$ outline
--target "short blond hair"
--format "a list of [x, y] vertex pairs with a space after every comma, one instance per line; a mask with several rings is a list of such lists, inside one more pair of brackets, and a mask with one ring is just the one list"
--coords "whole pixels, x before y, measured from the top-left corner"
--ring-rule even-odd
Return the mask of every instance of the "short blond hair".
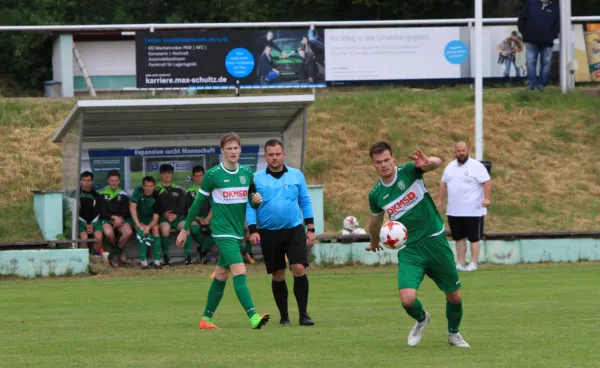
[[241, 147], [241, 141], [239, 135], [235, 133], [231, 132], [231, 133], [224, 134], [221, 139], [220, 146], [222, 148], [224, 148], [227, 143], [231, 141], [236, 141]]

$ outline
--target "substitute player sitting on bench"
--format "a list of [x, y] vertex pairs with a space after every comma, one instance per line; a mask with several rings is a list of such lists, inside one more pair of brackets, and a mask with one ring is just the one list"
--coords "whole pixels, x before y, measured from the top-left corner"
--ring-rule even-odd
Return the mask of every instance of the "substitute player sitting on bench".
[[[104, 208], [104, 200], [102, 196], [93, 189], [93, 181], [94, 177], [91, 172], [85, 171], [80, 176], [79, 219], [79, 238], [86, 241], [91, 235], [95, 240], [93, 251], [89, 252], [100, 254], [102, 247], [102, 236], [101, 215]], [[81, 243], [80, 247], [85, 248], [89, 248], [88, 243]]]
[[[117, 170], [112, 170], [108, 172], [107, 185], [100, 193], [104, 198], [104, 208], [102, 222], [102, 228], [104, 235], [112, 247], [109, 256], [109, 261], [111, 266], [116, 267], [121, 263], [125, 263], [125, 258], [122, 250], [132, 234], [132, 226], [135, 226], [131, 219], [129, 205], [130, 200], [127, 192], [120, 188], [121, 179], [120, 174]], [[116, 234], [121, 234], [117, 240]]]
[[[159, 221], [161, 240], [165, 266], [170, 266], [170, 239], [169, 237], [171, 229], [180, 231], [185, 223], [186, 205], [185, 191], [180, 187], [172, 182], [174, 169], [172, 165], [168, 164], [164, 164], [159, 167], [161, 183], [157, 185], [155, 190], [159, 195], [161, 205], [163, 209], [163, 213]], [[187, 257], [186, 262], [189, 262], [189, 255], [192, 243], [190, 234], [185, 245]]]
[[141, 261], [141, 268], [145, 270], [148, 266], [147, 259], [147, 247], [152, 247], [153, 250], [154, 268], [161, 268], [160, 259], [161, 241], [158, 224], [160, 215], [163, 212], [155, 190], [155, 180], [152, 176], [147, 176], [142, 179], [143, 186], [136, 187], [131, 198], [130, 205], [131, 216], [135, 225], [139, 254]]

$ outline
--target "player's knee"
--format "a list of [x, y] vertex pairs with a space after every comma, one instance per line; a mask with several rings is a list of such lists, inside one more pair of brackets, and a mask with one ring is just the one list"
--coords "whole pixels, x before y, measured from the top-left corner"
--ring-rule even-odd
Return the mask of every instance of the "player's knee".
[[121, 237], [124, 238], [129, 238], [132, 234], [132, 230], [129, 228], [125, 229], [124, 228], [121, 232]]
[[451, 292], [446, 294], [446, 300], [452, 304], [457, 304], [461, 301], [461, 297], [460, 292], [461, 291], [457, 290], [453, 292]]
[[401, 289], [400, 292], [400, 297], [403, 307], [410, 307], [415, 303], [416, 297], [416, 290], [408, 289]]
[[[233, 276], [244, 275], [246, 274], [246, 268], [244, 264], [245, 263], [236, 263], [238, 264], [234, 264], [230, 265], [230, 269]], [[227, 271], [228, 270], [222, 269], [225, 270], [224, 272], [228, 272]]]
[[294, 264], [290, 266], [294, 277], [300, 277], [305, 275], [305, 266], [302, 264]]
[[169, 236], [170, 230], [170, 225], [167, 223], [163, 223], [159, 225], [159, 229], [160, 229], [161, 236]]
[[226, 269], [221, 267], [217, 267], [215, 271], [215, 278], [220, 281], [227, 281], [229, 276], [229, 271]]
[[272, 275], [272, 277], [274, 281], [284, 281], [285, 279], [285, 269], [275, 271]]

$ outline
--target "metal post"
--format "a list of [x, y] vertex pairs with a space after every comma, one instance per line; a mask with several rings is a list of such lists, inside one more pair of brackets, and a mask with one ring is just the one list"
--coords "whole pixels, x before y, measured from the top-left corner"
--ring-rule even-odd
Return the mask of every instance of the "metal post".
[[475, 151], [476, 159], [480, 161], [483, 160], [483, 45], [482, 38], [483, 0], [475, 0]]
[[569, 35], [568, 60], [568, 67], [567, 65], [568, 73], [568, 86], [569, 90], [574, 89], [575, 87], [575, 70], [572, 68], [574, 63], [576, 62], [575, 57], [574, 35], [573, 30], [572, 12], [571, 5], [572, 5], [571, 1], [564, 0], [568, 8], [568, 12], [569, 16], [568, 19], [570, 19], [569, 24], [568, 31]]
[[560, 10], [560, 43], [559, 74], [560, 88], [562, 93], [567, 93], [569, 88], [569, 76], [570, 72], [569, 59], [568, 60], [569, 54], [571, 29], [570, 4], [570, 0], [562, 0], [559, 2]]

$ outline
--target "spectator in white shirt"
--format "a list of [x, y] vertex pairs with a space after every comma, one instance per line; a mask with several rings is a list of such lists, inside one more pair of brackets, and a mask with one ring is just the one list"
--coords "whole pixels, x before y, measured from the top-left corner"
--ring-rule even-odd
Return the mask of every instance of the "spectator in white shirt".
[[[456, 243], [457, 258], [458, 262], [456, 266], [458, 271], [476, 271], [480, 252], [480, 243], [483, 233], [484, 216], [487, 215], [487, 208], [490, 203], [491, 190], [492, 184], [490, 176], [486, 168], [481, 162], [469, 157], [468, 148], [466, 142], [457, 142], [455, 148], [456, 159], [449, 163], [444, 171], [440, 185], [437, 203], [438, 210], [441, 212], [444, 197], [448, 192], [447, 216], [452, 238]], [[471, 263], [466, 267], [466, 238], [471, 244]]]

